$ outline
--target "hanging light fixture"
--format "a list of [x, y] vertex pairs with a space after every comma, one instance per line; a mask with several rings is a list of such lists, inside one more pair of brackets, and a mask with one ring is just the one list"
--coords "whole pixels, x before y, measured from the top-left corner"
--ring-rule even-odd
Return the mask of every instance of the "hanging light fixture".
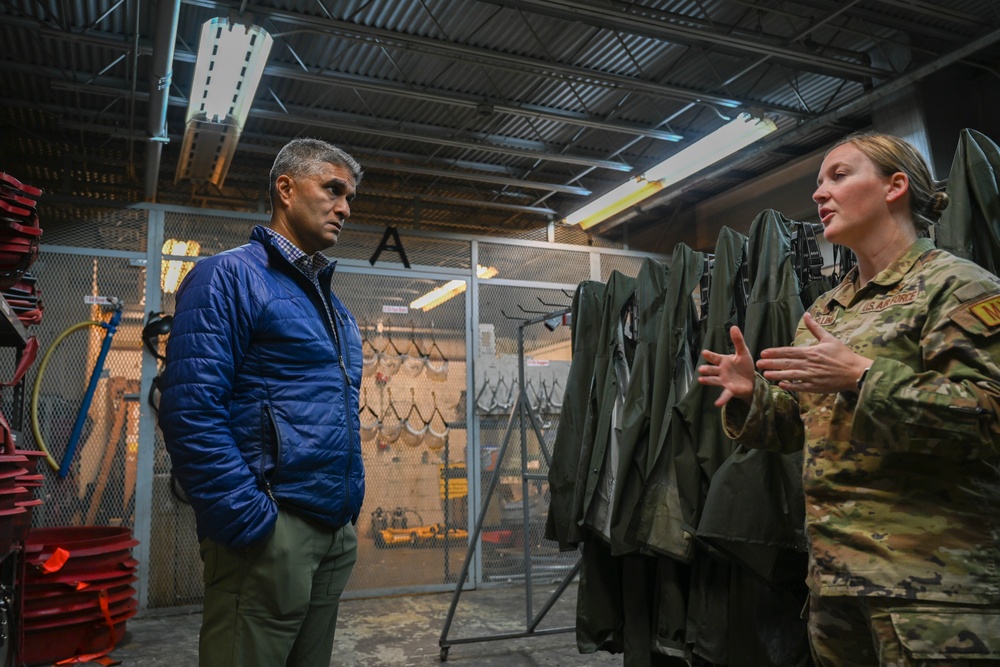
[[[194, 262], [187, 262], [180, 260], [164, 260], [161, 264], [161, 287], [164, 293], [175, 293], [178, 287], [190, 269], [194, 266]], [[174, 239], [169, 239], [162, 245], [162, 256], [186, 256], [197, 257], [200, 251], [200, 244], [195, 241], [181, 241]]]
[[579, 224], [582, 229], [587, 229], [635, 205], [657, 192], [674, 184], [739, 151], [775, 131], [778, 127], [769, 119], [755, 117], [748, 113], [741, 113], [737, 118], [651, 168], [641, 175], [616, 188], [567, 216], [564, 220], [565, 224]]
[[[467, 281], [456, 279], [434, 289], [408, 304], [411, 309], [420, 309], [426, 312], [467, 290]], [[486, 280], [496, 276], [498, 272], [497, 268], [477, 265], [477, 278]]]
[[213, 18], [202, 25], [191, 95], [189, 100], [184, 137], [175, 180], [207, 181], [221, 187], [225, 178], [263, 73], [272, 44], [271, 36], [260, 27], [240, 24], [225, 18]]

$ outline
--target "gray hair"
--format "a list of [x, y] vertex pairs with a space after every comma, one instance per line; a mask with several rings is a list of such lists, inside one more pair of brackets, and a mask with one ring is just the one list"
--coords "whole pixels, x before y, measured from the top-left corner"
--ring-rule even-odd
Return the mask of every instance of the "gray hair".
[[276, 180], [282, 175], [287, 175], [293, 178], [299, 178], [313, 175], [319, 172], [325, 163], [345, 168], [352, 173], [356, 187], [360, 184], [363, 174], [361, 166], [351, 155], [329, 143], [318, 139], [308, 138], [298, 138], [287, 143], [277, 154], [269, 175], [269, 192], [272, 208], [276, 199]]

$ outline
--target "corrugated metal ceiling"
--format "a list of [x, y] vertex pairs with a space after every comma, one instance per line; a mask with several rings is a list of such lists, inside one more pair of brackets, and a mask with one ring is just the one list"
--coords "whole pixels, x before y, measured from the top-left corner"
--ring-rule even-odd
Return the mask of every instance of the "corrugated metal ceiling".
[[[641, 0], [625, 2], [614, 0], [261, 0], [255, 3], [218, 0], [181, 1], [166, 129], [156, 197], [160, 202], [256, 210], [266, 198], [266, 173], [277, 149], [292, 136], [320, 136], [341, 145], [361, 159], [367, 174], [353, 213], [358, 221], [482, 233], [529, 230], [544, 226], [715, 129], [740, 109], [751, 108], [774, 117], [781, 131], [765, 151], [735, 159], [663, 206], [686, 206], [769, 171], [869, 122], [867, 106], [843, 112], [845, 106], [975, 43], [983, 48], [963, 54], [965, 61], [992, 60], [1000, 12], [990, 0], [849, 0]], [[0, 109], [3, 167], [46, 189], [51, 203], [82, 198], [142, 202], [157, 4], [135, 0], [5, 0], [0, 3]], [[215, 16], [248, 16], [270, 32], [276, 42], [225, 186], [173, 181], [201, 23]]]

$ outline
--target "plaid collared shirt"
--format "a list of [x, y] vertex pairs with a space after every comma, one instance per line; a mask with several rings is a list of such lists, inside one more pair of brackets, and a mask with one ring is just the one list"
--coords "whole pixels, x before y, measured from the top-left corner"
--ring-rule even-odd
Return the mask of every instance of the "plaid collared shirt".
[[328, 322], [339, 343], [339, 335], [331, 308], [318, 279], [319, 272], [332, 262], [321, 253], [317, 252], [309, 256], [281, 234], [268, 227], [264, 227], [265, 231], [269, 234], [275, 244], [283, 255], [307, 277], [321, 295]]

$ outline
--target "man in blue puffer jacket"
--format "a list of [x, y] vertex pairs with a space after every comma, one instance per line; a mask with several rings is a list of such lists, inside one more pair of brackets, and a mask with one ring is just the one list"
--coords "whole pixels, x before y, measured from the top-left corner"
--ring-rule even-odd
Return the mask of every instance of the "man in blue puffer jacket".
[[158, 419], [177, 478], [194, 508], [205, 571], [205, 608], [199, 648], [201, 667], [329, 667], [339, 602], [356, 559], [357, 535], [354, 527], [365, 492], [359, 433], [359, 392], [362, 364], [361, 339], [355, 319], [330, 289], [334, 265], [320, 252], [336, 244], [363, 172], [354, 158], [324, 141], [297, 138], [280, 150], [270, 174], [271, 220], [268, 228], [256, 226], [247, 245], [198, 261], [178, 291]]

